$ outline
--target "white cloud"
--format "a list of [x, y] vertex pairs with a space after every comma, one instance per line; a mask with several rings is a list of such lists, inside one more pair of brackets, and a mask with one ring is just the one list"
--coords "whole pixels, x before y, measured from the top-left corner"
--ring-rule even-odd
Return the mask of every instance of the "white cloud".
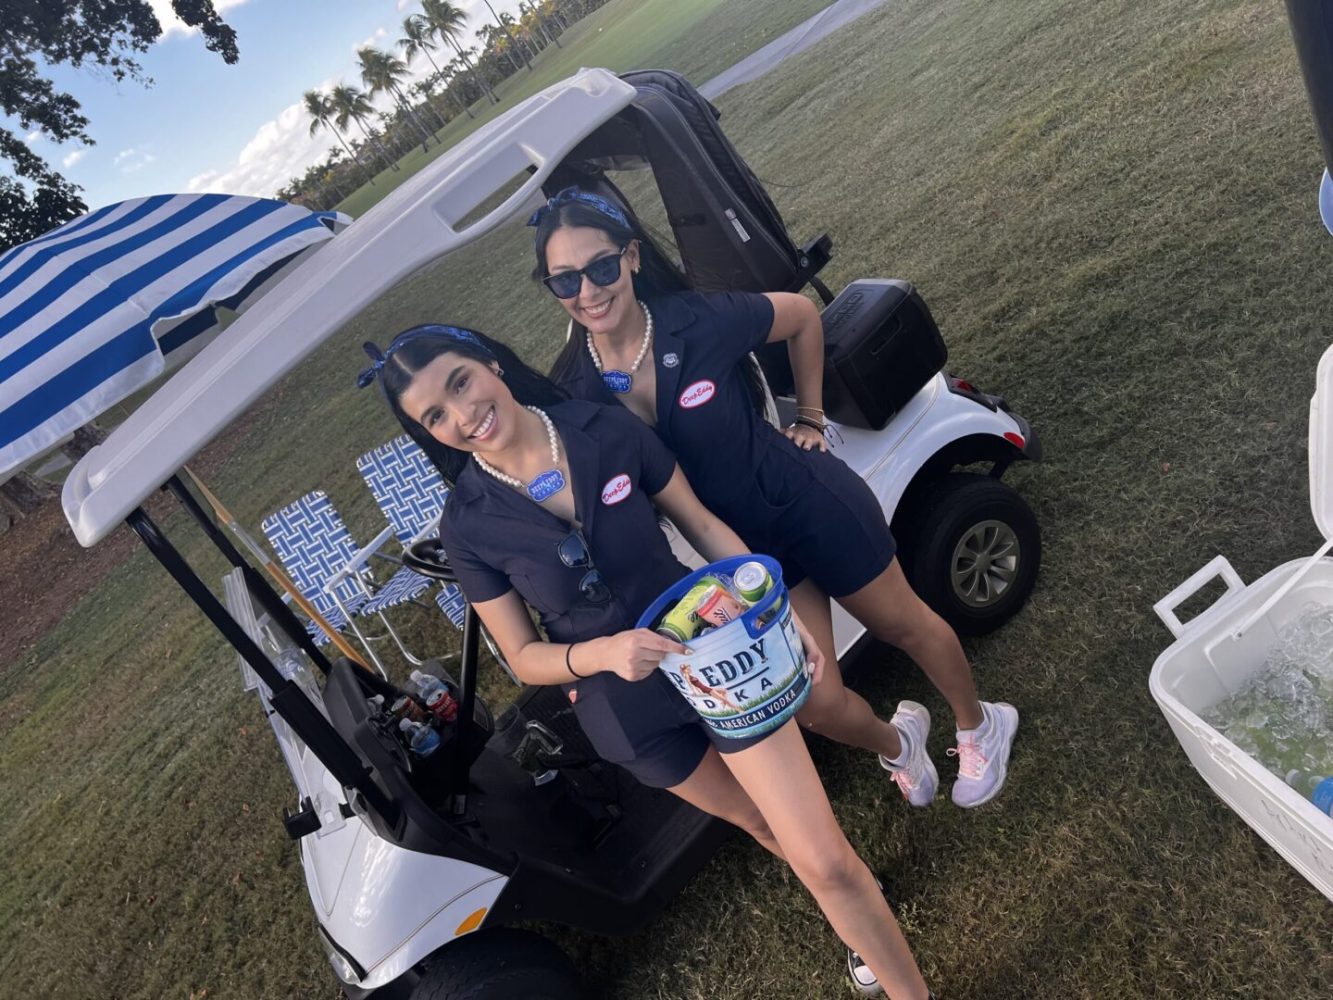
[[[176, 35], [188, 35], [198, 33], [198, 29], [186, 26], [175, 14], [171, 5], [171, 0], [149, 0], [149, 4], [163, 29], [162, 39], [165, 40]], [[214, 6], [219, 15], [225, 20], [225, 12], [246, 2], [246, 0], [214, 0]]]
[[400, 12], [405, 11], [408, 7], [413, 5], [414, 0], [397, 0], [396, 9]]
[[87, 148], [73, 150], [62, 159], [62, 166], [66, 169], [70, 169], [87, 156]]
[[43, 137], [43, 133], [39, 128], [26, 134], [23, 140], [26, 145], [30, 147]]
[[302, 174], [312, 165], [322, 160], [330, 148], [338, 145], [337, 140], [327, 131], [319, 131], [313, 138], [309, 134], [309, 121], [299, 101], [285, 108], [277, 118], [264, 123], [240, 153], [236, 163], [228, 169], [210, 169], [191, 178], [186, 186], [188, 191], [207, 191], [262, 196], [271, 196], [293, 178]]
[[387, 47], [383, 44], [389, 35], [387, 29], [381, 26], [369, 37], [357, 43], [353, 47], [353, 54], [368, 46], [373, 46], [379, 48]]
[[120, 169], [122, 173], [132, 173], [142, 169], [155, 161], [157, 157], [145, 148], [136, 148], [132, 147], [118, 152], [113, 160], [113, 166]]

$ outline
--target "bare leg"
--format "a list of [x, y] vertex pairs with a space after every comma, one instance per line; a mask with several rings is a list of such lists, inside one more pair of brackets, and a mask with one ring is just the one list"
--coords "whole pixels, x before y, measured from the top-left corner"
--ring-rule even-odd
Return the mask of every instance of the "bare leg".
[[722, 758], [762, 814], [792, 868], [814, 897], [840, 938], [866, 961], [892, 1000], [924, 1000], [928, 992], [909, 947], [871, 872], [852, 849], [836, 820], [797, 726], [789, 722], [758, 744]]
[[838, 599], [839, 603], [867, 627], [876, 638], [900, 648], [914, 660], [950, 704], [960, 730], [972, 730], [982, 725], [983, 717], [970, 666], [953, 629], [917, 596], [904, 576], [898, 560], [894, 559], [879, 577], [851, 595]]
[[865, 699], [845, 687], [836, 655], [829, 599], [812, 580], [807, 579], [790, 591], [793, 607], [818, 644], [826, 659], [822, 676], [796, 717], [802, 727], [841, 743], [873, 751], [891, 760], [896, 759], [903, 749], [895, 726], [877, 717]]
[[761, 812], [724, 763], [722, 757], [715, 748], [710, 747], [700, 764], [685, 781], [666, 790], [699, 809], [733, 824], [749, 834], [762, 846], [780, 858], [786, 860]]

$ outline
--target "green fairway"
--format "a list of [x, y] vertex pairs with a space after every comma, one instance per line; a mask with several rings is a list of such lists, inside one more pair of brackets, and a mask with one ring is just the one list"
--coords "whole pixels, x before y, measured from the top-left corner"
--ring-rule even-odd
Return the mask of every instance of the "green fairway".
[[[1044, 525], [1043, 570], [1030, 606], [996, 635], [967, 643], [983, 697], [1015, 703], [1023, 718], [1004, 794], [975, 812], [952, 807], [951, 717], [943, 700], [902, 655], [875, 649], [860, 662], [857, 686], [883, 715], [902, 697], [928, 705], [943, 789], [930, 809], [909, 810], [871, 755], [814, 743], [818, 765], [847, 836], [885, 880], [903, 928], [939, 998], [1326, 998], [1332, 977], [1333, 908], [1205, 787], [1148, 695], [1148, 670], [1171, 639], [1150, 606], [1219, 552], [1248, 580], [1318, 547], [1307, 496], [1306, 421], [1316, 362], [1332, 337], [1333, 241], [1316, 219], [1320, 152], [1281, 5], [1253, 0], [1100, 1], [894, 0], [769, 75], [721, 97], [722, 124], [777, 201], [798, 241], [829, 230], [837, 253], [823, 278], [835, 288], [860, 275], [910, 278], [932, 306], [956, 372], [1005, 397], [1040, 433], [1047, 460], [1008, 473]], [[0, 666], [0, 854], [0, 998], [326, 998], [339, 995], [320, 947], [297, 852], [279, 822], [293, 790], [252, 695], [242, 695], [234, 655], [142, 550], [84, 598], [21, 662]], [[380, 525], [352, 462], [397, 431], [374, 392], [353, 389], [362, 343], [429, 319], [476, 325], [544, 366], [561, 344], [564, 314], [531, 279], [531, 231], [516, 223], [411, 279], [356, 318], [259, 403], [224, 444], [210, 483], [247, 524], [313, 487], [328, 490], [363, 541]], [[613, 1000], [818, 1000], [848, 996], [839, 941], [786, 867], [737, 835], [647, 932], [621, 940], [553, 930], [598, 996]], [[582, 63], [624, 68], [640, 58], [706, 78], [763, 41], [745, 22], [795, 23], [819, 2], [615, 0], [529, 75], [534, 89]], [[456, 638], [436, 613], [408, 622], [417, 644], [446, 650]], [[511, 690], [492, 667], [487, 693], [497, 703]], [[202, 557], [207, 580], [219, 578], [221, 559]], [[167, 530], [192, 538], [175, 515]]]
[[337, 208], [355, 217], [363, 213], [424, 165], [473, 131], [519, 101], [585, 67], [600, 67], [619, 72], [639, 68], [669, 68], [679, 72], [698, 85], [826, 7], [831, 0], [675, 0], [613, 0], [592, 15], [578, 21], [559, 39], [562, 47], [548, 46], [532, 63], [533, 71], [521, 70], [498, 86], [499, 105], [483, 100], [472, 106], [474, 119], [461, 114], [439, 132], [439, 141], [424, 152], [418, 144], [399, 161], [400, 171], [385, 170], [346, 198]]

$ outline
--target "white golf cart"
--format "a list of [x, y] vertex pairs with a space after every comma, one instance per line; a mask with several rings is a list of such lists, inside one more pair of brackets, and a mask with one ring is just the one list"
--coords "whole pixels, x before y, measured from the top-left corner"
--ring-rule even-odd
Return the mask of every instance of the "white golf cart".
[[[559, 690], [527, 687], [497, 719], [477, 697], [478, 624], [468, 610], [458, 682], [462, 709], [429, 768], [408, 754], [374, 696], [398, 697], [396, 686], [346, 659], [330, 661], [177, 475], [186, 462], [353, 315], [406, 276], [536, 206], [544, 196], [572, 182], [609, 187], [606, 168], [651, 167], [686, 271], [702, 286], [796, 291], [811, 283], [828, 303], [834, 298], [814, 277], [831, 252], [827, 236], [796, 248], [767, 196], [718, 129], [712, 107], [673, 74], [584, 71], [517, 106], [429, 165], [307, 261], [202, 352], [77, 465], [64, 487], [63, 506], [79, 542], [92, 546], [125, 520], [237, 651], [276, 735], [298, 790], [298, 809], [285, 815], [286, 830], [297, 841], [321, 939], [349, 997], [567, 998], [581, 995], [577, 978], [558, 947], [519, 925], [545, 919], [605, 934], [633, 932], [657, 915], [727, 834], [721, 824], [594, 757]], [[830, 344], [829, 411], [842, 427], [833, 450], [866, 478], [893, 519], [914, 584], [959, 628], [973, 633], [994, 628], [1022, 607], [1036, 575], [1041, 540], [1033, 514], [998, 477], [1014, 460], [1039, 457], [1034, 434], [1002, 401], [942, 372], [942, 345], [920, 298], [904, 282], [857, 282], [825, 311]], [[221, 600], [193, 571], [143, 508], [145, 498], [165, 484], [232, 565]], [[447, 562], [427, 543], [411, 559], [424, 572], [448, 579]], [[781, 357], [763, 360], [781, 410], [785, 374]], [[857, 623], [840, 617], [837, 640], [844, 654], [861, 635]], [[954, 471], [981, 462], [990, 473]]]

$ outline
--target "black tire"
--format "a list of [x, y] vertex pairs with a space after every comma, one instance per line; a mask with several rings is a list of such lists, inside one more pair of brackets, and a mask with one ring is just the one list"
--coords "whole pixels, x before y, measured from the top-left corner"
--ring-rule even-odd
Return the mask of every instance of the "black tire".
[[[961, 635], [983, 635], [1000, 627], [1022, 608], [1034, 586], [1041, 558], [1040, 528], [1030, 507], [1012, 488], [994, 477], [953, 471], [923, 489], [895, 526], [904, 572], [917, 594]], [[963, 574], [956, 583], [954, 569]]]
[[412, 993], [412, 1000], [580, 1000], [584, 995], [579, 979], [569, 960], [554, 943], [532, 932], [510, 928], [500, 928], [468, 934], [436, 952], [428, 961], [425, 972]]

